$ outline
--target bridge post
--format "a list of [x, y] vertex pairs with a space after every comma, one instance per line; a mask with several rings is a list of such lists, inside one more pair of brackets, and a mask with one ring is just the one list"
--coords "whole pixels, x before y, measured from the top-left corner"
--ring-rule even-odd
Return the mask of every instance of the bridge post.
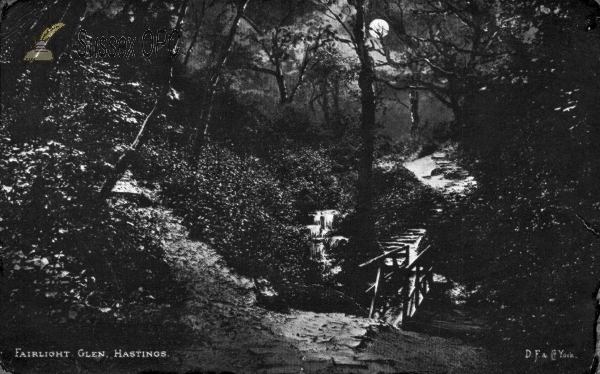
[[381, 263], [379, 263], [374, 289], [374, 293], [371, 304], [369, 314], [369, 318], [371, 318], [373, 313], [374, 308], [377, 295], [381, 272]]
[[411, 310], [411, 317], [416, 311], [416, 310], [420, 303], [421, 297], [420, 292], [421, 294], [421, 271], [420, 266], [416, 266], [415, 269], [415, 288], [413, 293], [414, 297], [413, 306], [414, 311]]
[[[404, 273], [402, 291], [402, 296], [401, 294], [402, 302], [402, 315], [401, 313], [402, 318], [399, 322], [404, 323], [406, 320], [409, 312], [410, 294], [410, 272], [407, 268]], [[407, 250], [407, 263], [408, 261], [408, 252]]]
[[426, 284], [426, 292], [428, 293], [430, 290], [433, 284], [433, 267], [430, 267], [427, 272], [426, 279], [427, 283]]

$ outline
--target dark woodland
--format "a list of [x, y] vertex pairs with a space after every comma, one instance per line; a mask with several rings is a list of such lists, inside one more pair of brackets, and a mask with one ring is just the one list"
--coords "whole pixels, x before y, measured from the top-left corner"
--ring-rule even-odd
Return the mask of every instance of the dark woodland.
[[[0, 373], [140, 373], [144, 372], [327, 373], [425, 372], [438, 373], [600, 373], [600, 30], [599, 0], [143, 0], [1, 0], [0, 231]], [[24, 61], [24, 55], [46, 40], [54, 61]], [[61, 21], [65, 25], [45, 40], [43, 30]], [[69, 351], [69, 356], [42, 356], [57, 351]]]

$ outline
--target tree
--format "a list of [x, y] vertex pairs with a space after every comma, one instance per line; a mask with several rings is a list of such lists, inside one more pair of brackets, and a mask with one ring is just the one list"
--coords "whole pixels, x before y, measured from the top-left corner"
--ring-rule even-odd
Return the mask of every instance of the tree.
[[231, 25], [226, 37], [219, 49], [211, 65], [207, 69], [206, 77], [204, 81], [204, 87], [202, 91], [201, 104], [201, 113], [192, 138], [192, 143], [193, 155], [196, 156], [202, 148], [205, 139], [208, 133], [211, 115], [213, 109], [214, 99], [218, 86], [220, 82], [222, 73], [233, 46], [235, 37], [237, 33], [240, 21], [244, 14], [247, 6], [250, 0], [237, 0], [234, 5], [235, 10]]
[[196, 5], [200, 7], [200, 9], [194, 12], [194, 20], [195, 28], [193, 32], [193, 35], [188, 46], [182, 65], [184, 69], [188, 66], [188, 63], [193, 50], [197, 43], [205, 18], [207, 12], [207, 8], [214, 5], [214, 1], [207, 1], [196, 2]]
[[343, 115], [341, 107], [344, 91], [348, 91], [355, 79], [354, 74], [354, 65], [352, 61], [341, 53], [338, 47], [335, 43], [328, 43], [325, 47], [316, 52], [308, 73], [306, 78], [307, 86], [312, 87], [312, 92], [309, 98], [309, 108], [315, 113], [314, 102], [318, 103], [323, 113], [324, 121], [326, 125], [339, 124], [342, 120]]
[[378, 41], [371, 44], [382, 61], [377, 64], [378, 68], [393, 68], [392, 72], [381, 72], [380, 77], [389, 87], [410, 92], [411, 111], [413, 115], [413, 127], [418, 126], [417, 103], [418, 90], [429, 90], [435, 97], [452, 110], [458, 123], [462, 122], [464, 100], [478, 89], [477, 85], [495, 73], [510, 51], [507, 42], [515, 37], [503, 24], [509, 21], [507, 7], [499, 4], [492, 5], [476, 0], [409, 1], [401, 0], [386, 0], [373, 3], [373, 13], [390, 23], [390, 36], [385, 37], [381, 36]]
[[[130, 146], [128, 146], [108, 175], [99, 193], [99, 198], [104, 199], [108, 197], [116, 184], [126, 170], [133, 158], [145, 144], [149, 138], [148, 134], [149, 124], [158, 108], [162, 108], [167, 98], [171, 85], [173, 74], [175, 59], [171, 57], [171, 63], [167, 65], [168, 71], [165, 71], [166, 78], [162, 88], [159, 93], [158, 97], [155, 101], [152, 109], [145, 119], [136, 137]], [[179, 30], [183, 21], [188, 5], [188, 0], [183, 0], [178, 12], [175, 30]], [[176, 44], [173, 48], [175, 50]]]
[[[331, 25], [323, 26], [314, 20], [310, 20], [302, 25], [296, 24], [292, 21], [297, 21], [297, 14], [295, 18], [296, 3], [291, 2], [290, 9], [274, 24], [270, 22], [257, 22], [246, 15], [244, 19], [250, 26], [253, 31], [245, 37], [260, 50], [259, 54], [249, 52], [252, 56], [240, 56], [249, 62], [240, 64], [241, 67], [272, 76], [276, 79], [279, 92], [279, 103], [283, 105], [292, 102], [299, 88], [303, 84], [307, 68], [318, 51], [328, 43], [332, 41]], [[295, 81], [289, 89], [285, 76], [296, 71]]]
[[[597, 87], [599, 73], [600, 33], [584, 31], [587, 9], [577, 2], [567, 4], [553, 1], [539, 1], [536, 7], [513, 8], [513, 13], [519, 21], [514, 32], [524, 24], [535, 28], [536, 37], [511, 46], [512, 58], [486, 87], [465, 102], [466, 113], [461, 141], [463, 161], [478, 182], [478, 188], [471, 200], [461, 207], [460, 235], [445, 238], [445, 251], [451, 256], [461, 253], [460, 262], [478, 264], [457, 276], [480, 288], [473, 298], [492, 309], [497, 321], [495, 328], [501, 337], [526, 336], [528, 341], [551, 345], [557, 338], [585, 352], [590, 350], [590, 325], [581, 322], [594, 316], [577, 314], [589, 300], [589, 295], [598, 279], [599, 264], [597, 230], [600, 221], [597, 182], [600, 178], [597, 141], [600, 137], [597, 118], [600, 114], [597, 103], [600, 99]], [[552, 330], [542, 328], [561, 320]], [[560, 367], [555, 372], [568, 372], [570, 368]], [[524, 285], [516, 290], [515, 283]]]
[[374, 62], [369, 52], [367, 28], [367, 0], [358, 0], [352, 3], [355, 14], [351, 24], [346, 22], [326, 3], [320, 3], [325, 7], [327, 16], [338, 22], [345, 31], [350, 39], [348, 41], [352, 46], [359, 61], [358, 85], [360, 90], [361, 116], [359, 158], [356, 211], [357, 220], [356, 234], [353, 240], [355, 248], [359, 251], [358, 255], [372, 254], [377, 251], [375, 228], [375, 216], [373, 206], [373, 170], [376, 124], [376, 98], [374, 86], [376, 79]]

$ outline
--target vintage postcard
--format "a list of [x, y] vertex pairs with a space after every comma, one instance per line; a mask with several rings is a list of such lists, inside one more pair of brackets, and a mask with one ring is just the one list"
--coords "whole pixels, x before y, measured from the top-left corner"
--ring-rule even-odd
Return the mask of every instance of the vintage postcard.
[[600, 373], [600, 146], [600, 0], [71, 0], [2, 0], [0, 40], [1, 96], [0, 137], [0, 374], [141, 373], [516, 373]]

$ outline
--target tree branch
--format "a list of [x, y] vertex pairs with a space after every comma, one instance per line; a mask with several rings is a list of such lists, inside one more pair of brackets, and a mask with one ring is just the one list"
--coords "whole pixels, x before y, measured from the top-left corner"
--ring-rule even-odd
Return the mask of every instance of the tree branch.
[[277, 72], [274, 70], [266, 68], [263, 68], [252, 64], [245, 67], [245, 69], [248, 69], [254, 71], [271, 75], [276, 76], [277, 76]]
[[318, 34], [315, 42], [311, 46], [307, 47], [304, 55], [303, 60], [298, 70], [298, 79], [296, 83], [292, 89], [288, 98], [288, 100], [290, 103], [293, 99], [298, 89], [303, 82], [305, 72], [312, 57], [311, 54], [315, 52], [327, 42], [322, 40], [325, 33], [326, 29], [324, 30], [320, 30]]
[[247, 15], [243, 15], [241, 18], [247, 22], [255, 31], [255, 32], [261, 36], [265, 35], [264, 34], [264, 30], [260, 29]]
[[332, 16], [328, 16], [328, 17], [336, 20], [343, 28], [349, 36], [354, 48], [357, 49], [358, 47], [353, 33], [349, 29], [345, 23], [327, 4], [320, 1], [320, 4], [326, 7], [326, 9], [330, 12]]

